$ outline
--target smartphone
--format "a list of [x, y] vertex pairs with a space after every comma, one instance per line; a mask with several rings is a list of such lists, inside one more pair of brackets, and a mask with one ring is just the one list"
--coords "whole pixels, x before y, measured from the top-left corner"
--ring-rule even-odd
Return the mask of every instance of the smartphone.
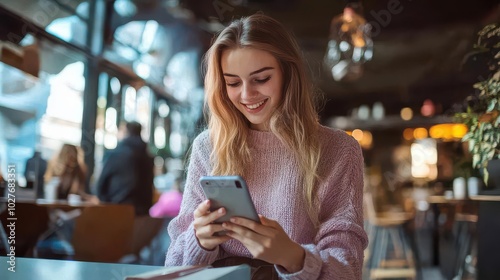
[[199, 181], [206, 196], [211, 202], [211, 206], [210, 211], [215, 211], [223, 206], [226, 210], [226, 215], [214, 221], [216, 223], [222, 223], [228, 221], [232, 217], [243, 217], [260, 223], [260, 220], [256, 211], [246, 183], [242, 177], [238, 176], [202, 176]]

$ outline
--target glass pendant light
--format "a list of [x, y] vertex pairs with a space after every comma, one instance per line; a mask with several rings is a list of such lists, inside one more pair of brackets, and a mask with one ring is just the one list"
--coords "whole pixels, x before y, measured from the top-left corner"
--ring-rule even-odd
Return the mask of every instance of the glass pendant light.
[[324, 60], [324, 64], [328, 71], [330, 71], [335, 81], [353, 81], [361, 77], [363, 73], [363, 64], [367, 61], [371, 60], [373, 55], [373, 43], [370, 36], [371, 26], [367, 23], [365, 18], [361, 14], [361, 3], [357, 2], [349, 2], [344, 9], [343, 14], [334, 17], [331, 22], [329, 40]]

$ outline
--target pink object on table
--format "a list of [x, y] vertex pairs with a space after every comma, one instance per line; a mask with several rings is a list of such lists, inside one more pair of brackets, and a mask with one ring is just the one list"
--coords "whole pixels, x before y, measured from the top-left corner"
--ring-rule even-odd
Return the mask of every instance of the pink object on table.
[[180, 210], [182, 199], [182, 193], [175, 190], [162, 193], [157, 203], [156, 203], [150, 208], [149, 213], [151, 217], [161, 218], [164, 217], [173, 217], [177, 216]]

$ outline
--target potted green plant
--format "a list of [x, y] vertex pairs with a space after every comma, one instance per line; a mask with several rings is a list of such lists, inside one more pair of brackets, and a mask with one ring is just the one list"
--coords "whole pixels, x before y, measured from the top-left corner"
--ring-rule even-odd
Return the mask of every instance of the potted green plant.
[[457, 113], [456, 118], [459, 122], [463, 123], [468, 127], [468, 131], [461, 140], [468, 143], [472, 158], [472, 165], [483, 172], [483, 178], [486, 184], [487, 188], [493, 188], [498, 189], [500, 195], [500, 151], [500, 41], [500, 24], [491, 24], [484, 27], [478, 34], [478, 40], [474, 47], [474, 51], [468, 56], [473, 56], [476, 61], [484, 62], [487, 69], [487, 77], [476, 83], [472, 86], [476, 89], [475, 93], [467, 98], [467, 107], [465, 112]]

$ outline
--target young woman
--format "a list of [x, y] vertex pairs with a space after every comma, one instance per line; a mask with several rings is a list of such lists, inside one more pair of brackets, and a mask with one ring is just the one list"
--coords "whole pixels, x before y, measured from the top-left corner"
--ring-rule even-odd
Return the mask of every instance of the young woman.
[[69, 144], [64, 144], [58, 154], [49, 162], [45, 176], [46, 184], [50, 183], [53, 179], [56, 184], [57, 191], [56, 198], [66, 200], [69, 194], [76, 194], [80, 196], [82, 200], [88, 201], [94, 203], [99, 203], [98, 198], [85, 192], [85, 176], [86, 168], [84, 163], [79, 157], [79, 151], [76, 146]]
[[[206, 103], [208, 107], [208, 129], [199, 135], [193, 143], [184, 195], [180, 213], [169, 225], [171, 244], [166, 257], [166, 265], [184, 265], [209, 264], [230, 257], [248, 257], [272, 264], [281, 279], [361, 279], [363, 253], [367, 240], [363, 227], [362, 197], [363, 177], [363, 160], [360, 148], [355, 140], [343, 132], [320, 126], [313, 102], [313, 90], [306, 74], [298, 44], [279, 22], [262, 14], [257, 14], [233, 22], [220, 33], [206, 55]], [[198, 181], [203, 175], [229, 175], [240, 174], [246, 181], [257, 210], [260, 214], [261, 224], [242, 218], [236, 218], [225, 224], [211, 223], [226, 213], [224, 208], [209, 212], [210, 202], [206, 200]], [[220, 230], [229, 231], [225, 236], [213, 235]]]

